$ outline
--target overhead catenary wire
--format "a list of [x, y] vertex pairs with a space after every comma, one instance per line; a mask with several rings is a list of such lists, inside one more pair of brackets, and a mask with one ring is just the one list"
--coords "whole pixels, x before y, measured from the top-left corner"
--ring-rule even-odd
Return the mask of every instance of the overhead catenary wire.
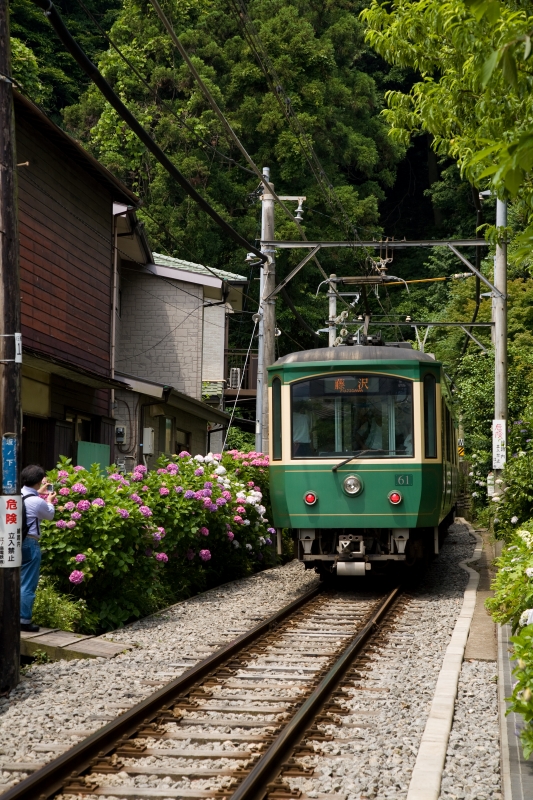
[[229, 236], [238, 244], [259, 257], [262, 262], [267, 262], [267, 257], [251, 244], [224, 220], [212, 206], [197, 192], [187, 179], [165, 154], [146, 130], [124, 104], [105, 79], [98, 69], [91, 61], [69, 31], [51, 0], [32, 0], [33, 3], [42, 9], [65, 47], [82, 69], [95, 84], [113, 108], [168, 173], [194, 202]]
[[[214, 113], [251, 168], [267, 191], [272, 195], [274, 200], [282, 209], [286, 215], [297, 227], [303, 239], [307, 242], [307, 237], [300, 223], [286, 206], [250, 156], [229, 122], [222, 111], [192, 62], [186, 50], [180, 41], [169, 19], [165, 14], [157, 0], [149, 0], [152, 6], [168, 33], [173, 43], [183, 59]], [[328, 278], [315, 255], [313, 259], [324, 278]]]

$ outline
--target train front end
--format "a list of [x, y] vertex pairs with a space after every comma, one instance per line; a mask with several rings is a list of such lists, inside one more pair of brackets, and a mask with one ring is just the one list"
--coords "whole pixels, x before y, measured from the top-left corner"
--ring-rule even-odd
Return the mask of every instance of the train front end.
[[269, 369], [270, 415], [270, 484], [275, 527], [292, 529], [297, 545], [299, 559], [322, 574], [355, 575], [386, 571], [402, 562], [410, 567], [422, 563], [438, 546], [439, 524], [451, 514], [457, 488], [455, 429], [441, 389], [441, 365], [429, 355], [401, 347], [345, 346], [294, 353], [279, 360]]

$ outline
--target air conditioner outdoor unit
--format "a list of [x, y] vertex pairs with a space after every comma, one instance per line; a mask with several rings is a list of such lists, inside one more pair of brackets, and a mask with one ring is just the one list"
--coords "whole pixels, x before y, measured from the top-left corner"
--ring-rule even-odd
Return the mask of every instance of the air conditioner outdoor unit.
[[237, 389], [240, 387], [241, 377], [241, 368], [232, 367], [230, 370], [229, 383], [229, 389]]

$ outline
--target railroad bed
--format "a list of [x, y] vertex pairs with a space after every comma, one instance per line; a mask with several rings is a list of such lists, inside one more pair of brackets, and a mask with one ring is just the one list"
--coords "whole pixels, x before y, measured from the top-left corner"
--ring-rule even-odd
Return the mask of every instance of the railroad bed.
[[[284, 621], [262, 624], [220, 653], [216, 662], [208, 659], [155, 694], [143, 707], [128, 712], [76, 748], [78, 755], [64, 754], [62, 773], [55, 778], [51, 770], [21, 794], [25, 781], [3, 796], [37, 800], [44, 789], [67, 787], [58, 797], [201, 798], [231, 798], [239, 800], [255, 797], [269, 784], [271, 798], [338, 796], [351, 798], [404, 797], [443, 655], [461, 605], [466, 575], [456, 564], [473, 550], [465, 528], [456, 526], [444, 551], [428, 573], [425, 584], [412, 595], [378, 591], [369, 584], [356, 592], [327, 592], [300, 599], [296, 608], [286, 610]], [[5, 778], [20, 779], [38, 766], [37, 760], [25, 764], [18, 753], [19, 765], [0, 755]], [[90, 772], [78, 777], [71, 775], [92, 765]], [[378, 616], [385, 620], [377, 629]]]

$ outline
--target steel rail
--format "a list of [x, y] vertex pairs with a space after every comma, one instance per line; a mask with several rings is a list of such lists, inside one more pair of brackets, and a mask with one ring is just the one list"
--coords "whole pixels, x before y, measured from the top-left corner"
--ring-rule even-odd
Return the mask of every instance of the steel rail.
[[65, 783], [91, 767], [95, 759], [104, 756], [121, 744], [121, 740], [134, 734], [140, 727], [149, 723], [178, 697], [223, 664], [295, 612], [323, 591], [324, 587], [320, 585], [306, 593], [224, 647], [212, 654], [96, 732], [1, 795], [1, 800], [46, 800], [62, 789]]
[[268, 791], [268, 784], [275, 779], [292, 748], [303, 736], [306, 730], [344, 676], [359, 652], [402, 592], [402, 588], [399, 586], [390, 592], [366, 624], [350, 643], [316, 688], [273, 742], [265, 754], [258, 762], [228, 800], [261, 800]]

